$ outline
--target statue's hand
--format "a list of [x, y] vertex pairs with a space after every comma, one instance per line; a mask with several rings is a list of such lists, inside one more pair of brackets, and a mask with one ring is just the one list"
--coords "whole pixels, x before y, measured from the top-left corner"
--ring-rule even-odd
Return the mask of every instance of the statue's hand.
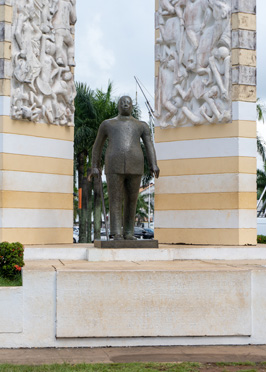
[[155, 178], [159, 178], [160, 170], [157, 165], [155, 165], [151, 167], [151, 172], [154, 174]]
[[88, 177], [88, 180], [91, 181], [91, 178], [95, 176], [99, 176], [97, 175], [101, 176], [101, 169], [97, 168], [93, 168], [92, 167], [91, 172]]

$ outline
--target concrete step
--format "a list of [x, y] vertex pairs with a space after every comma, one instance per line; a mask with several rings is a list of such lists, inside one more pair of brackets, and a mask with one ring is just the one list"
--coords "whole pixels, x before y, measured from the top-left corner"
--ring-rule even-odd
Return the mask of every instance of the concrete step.
[[170, 245], [160, 244], [159, 248], [141, 249], [142, 248], [134, 249], [104, 249], [96, 248], [91, 244], [67, 244], [63, 245], [39, 245], [25, 246], [25, 260], [43, 260], [52, 259], [75, 260], [87, 260], [92, 262], [107, 261], [162, 261], [185, 260], [243, 260], [266, 259], [266, 245], [250, 246], [198, 246]]

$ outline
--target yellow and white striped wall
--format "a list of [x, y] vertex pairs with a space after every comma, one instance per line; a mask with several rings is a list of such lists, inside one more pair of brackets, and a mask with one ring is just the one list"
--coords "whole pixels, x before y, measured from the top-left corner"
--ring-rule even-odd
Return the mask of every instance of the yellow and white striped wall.
[[[255, 245], [257, 235], [256, 226], [256, 54], [255, 47], [256, 29], [255, 0], [246, 1], [238, 0], [233, 0], [232, 25], [233, 42], [232, 59], [232, 77], [233, 81], [232, 94], [232, 123], [161, 129], [160, 127], [155, 127], [155, 135], [156, 151], [161, 174], [155, 185], [155, 237], [160, 243], [212, 245]], [[156, 11], [160, 2], [156, 1]]]
[[15, 121], [10, 119], [10, 90], [11, 68], [11, 32], [12, 8], [10, 0], [0, 0], [0, 166], [0, 241], [19, 241], [24, 244], [46, 244], [73, 243], [73, 143], [74, 127], [62, 127], [25, 121]]

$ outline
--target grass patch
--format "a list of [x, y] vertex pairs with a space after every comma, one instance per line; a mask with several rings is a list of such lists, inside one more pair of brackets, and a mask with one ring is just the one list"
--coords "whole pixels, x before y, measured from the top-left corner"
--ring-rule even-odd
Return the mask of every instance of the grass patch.
[[126, 372], [199, 372], [201, 367], [200, 363], [132, 363], [124, 364], [95, 364], [91, 365], [87, 364], [79, 364], [75, 365], [67, 364], [58, 365], [58, 364], [51, 365], [35, 366], [6, 365], [0, 365], [0, 372], [121, 372], [119, 371]]
[[4, 278], [0, 276], [0, 287], [5, 287], [18, 286], [22, 286], [22, 277], [21, 272], [14, 277], [14, 279], [10, 279]]
[[219, 362], [215, 363], [215, 365], [220, 366], [256, 366], [256, 363], [255, 362], [251, 362], [247, 361], [248, 362]]

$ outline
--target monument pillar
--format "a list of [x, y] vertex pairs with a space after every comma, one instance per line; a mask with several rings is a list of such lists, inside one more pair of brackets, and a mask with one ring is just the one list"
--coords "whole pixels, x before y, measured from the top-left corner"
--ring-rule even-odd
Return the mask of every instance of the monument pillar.
[[256, 0], [215, 0], [207, 2], [203, 0], [181, 0], [174, 6], [169, 0], [156, 0], [156, 113], [157, 121], [155, 131], [156, 151], [161, 174], [155, 188], [155, 237], [161, 243], [176, 243], [214, 245], [256, 245], [256, 52]]
[[[42, 244], [73, 243], [73, 142], [74, 132], [73, 121], [75, 89], [73, 79], [73, 32], [75, 21], [75, 5], [73, 0], [47, 0], [40, 2], [21, 0], [0, 0], [0, 74], [0, 152], [1, 176], [0, 180], [1, 196], [1, 204], [0, 241], [19, 241], [24, 244]], [[60, 36], [63, 43], [59, 45]]]

